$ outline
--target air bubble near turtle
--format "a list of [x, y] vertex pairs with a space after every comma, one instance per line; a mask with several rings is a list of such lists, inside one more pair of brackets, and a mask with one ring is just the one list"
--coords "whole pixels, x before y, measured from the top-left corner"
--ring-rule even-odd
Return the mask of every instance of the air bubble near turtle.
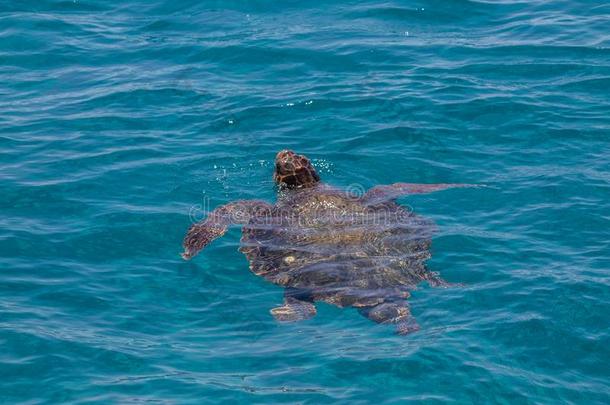
[[430, 257], [431, 238], [434, 228], [433, 223], [394, 202], [398, 197], [410, 194], [427, 193], [455, 187], [468, 187], [463, 184], [423, 184], [401, 183], [377, 186], [360, 195], [321, 184], [319, 176], [308, 158], [289, 150], [277, 153], [273, 178], [279, 191], [276, 204], [255, 200], [239, 200], [216, 208], [203, 220], [191, 226], [184, 239], [184, 259], [190, 259], [211, 242], [225, 233], [230, 225], [243, 225], [240, 251], [246, 255], [252, 272], [284, 288], [284, 303], [270, 311], [277, 321], [286, 322], [305, 320], [316, 315], [316, 302], [320, 301], [341, 307], [354, 307], [364, 316], [377, 323], [395, 325], [398, 334], [406, 334], [419, 329], [406, 301], [418, 284], [425, 281], [435, 288], [451, 286], [436, 273], [428, 270], [425, 263]]

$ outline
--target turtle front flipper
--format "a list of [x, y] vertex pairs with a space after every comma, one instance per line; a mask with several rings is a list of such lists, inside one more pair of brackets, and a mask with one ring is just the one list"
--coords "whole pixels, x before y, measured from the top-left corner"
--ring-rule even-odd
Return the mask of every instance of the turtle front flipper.
[[295, 293], [292, 289], [285, 290], [284, 299], [284, 305], [271, 309], [270, 311], [274, 318], [280, 322], [294, 322], [309, 319], [316, 315], [317, 312], [314, 303], [306, 297]]
[[263, 201], [253, 200], [240, 200], [222, 206], [217, 208], [209, 214], [207, 218], [191, 226], [186, 235], [183, 242], [184, 251], [181, 256], [186, 260], [189, 260], [212, 241], [225, 233], [229, 225], [236, 224], [247, 224], [254, 217], [258, 217], [272, 214], [273, 206]]
[[411, 314], [409, 307], [405, 301], [396, 301], [394, 302], [386, 302], [370, 307], [361, 308], [359, 311], [362, 315], [377, 323], [384, 324], [396, 324], [396, 332], [401, 335], [405, 335], [419, 330], [419, 326], [414, 318]]
[[393, 184], [376, 186], [367, 191], [362, 197], [362, 201], [366, 204], [375, 204], [396, 199], [397, 198], [405, 195], [414, 194], [421, 194], [434, 192], [452, 188], [477, 187], [477, 185], [467, 184], [427, 184], [405, 183], [395, 183]]

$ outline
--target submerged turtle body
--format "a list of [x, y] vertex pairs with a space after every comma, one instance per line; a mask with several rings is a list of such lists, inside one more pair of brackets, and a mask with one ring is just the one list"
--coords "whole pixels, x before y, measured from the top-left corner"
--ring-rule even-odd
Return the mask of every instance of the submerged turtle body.
[[292, 193], [281, 199], [268, 217], [253, 218], [243, 229], [240, 250], [249, 259], [251, 271], [276, 284], [292, 289], [292, 293], [298, 296], [306, 296], [315, 301], [323, 301], [342, 307], [350, 306], [365, 307], [409, 297], [408, 291], [422, 281], [435, 278], [426, 269], [424, 263], [430, 256], [431, 223], [423, 218], [408, 211], [391, 201], [375, 205], [367, 205], [360, 198], [323, 186]]
[[374, 187], [362, 196], [355, 195], [323, 185], [308, 159], [291, 151], [283, 151], [277, 154], [274, 178], [280, 189], [277, 203], [272, 205], [262, 201], [237, 201], [217, 208], [205, 220], [191, 226], [184, 240], [184, 258], [189, 259], [214, 239], [224, 234], [229, 224], [243, 224], [240, 251], [246, 255], [252, 272], [285, 289], [284, 304], [270, 311], [278, 321], [294, 321], [306, 319], [316, 314], [315, 301], [322, 301], [341, 307], [355, 307], [365, 316], [378, 323], [396, 324], [398, 333], [404, 334], [419, 329], [406, 302], [410, 291], [423, 281], [427, 281], [433, 286], [448, 286], [446, 282], [425, 267], [425, 261], [430, 258], [430, 249], [433, 226], [430, 221], [398, 205], [394, 199], [405, 194], [430, 192], [465, 185], [453, 184], [428, 185], [401, 183]]

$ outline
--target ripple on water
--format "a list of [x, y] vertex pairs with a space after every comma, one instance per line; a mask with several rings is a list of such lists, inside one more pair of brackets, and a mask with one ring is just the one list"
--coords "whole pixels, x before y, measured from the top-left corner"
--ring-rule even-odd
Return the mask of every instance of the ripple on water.
[[[119, 5], [97, 0], [5, 2], [0, 8], [0, 311], [0, 402], [201, 402], [201, 397], [230, 402], [344, 402], [461, 401], [608, 403], [608, 247], [608, 148], [610, 67], [609, 6], [595, 2], [433, 1], [343, 4], [305, 3], [127, 1]], [[180, 261], [180, 246], [192, 208], [207, 202], [211, 208], [235, 199], [276, 197], [271, 177], [276, 152], [289, 147], [309, 155], [325, 182], [358, 190], [398, 181], [429, 183], [454, 182], [485, 184], [489, 187], [406, 197], [399, 201], [438, 223], [429, 268], [465, 288], [440, 290], [423, 286], [414, 292], [409, 304], [423, 329], [407, 338], [392, 335], [387, 327], [366, 321], [355, 310], [319, 305], [317, 317], [299, 324], [276, 324], [267, 311], [282, 302], [282, 290], [252, 275], [239, 251], [239, 230], [233, 228], [191, 263]]]

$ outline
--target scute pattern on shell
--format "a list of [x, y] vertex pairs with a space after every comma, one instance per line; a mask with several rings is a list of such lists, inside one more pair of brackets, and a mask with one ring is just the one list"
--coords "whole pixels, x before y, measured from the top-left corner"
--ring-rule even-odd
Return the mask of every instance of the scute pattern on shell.
[[307, 292], [314, 299], [340, 306], [368, 307], [389, 301], [408, 298], [410, 290], [422, 281], [432, 278], [433, 274], [427, 271], [424, 262], [430, 258], [430, 239], [433, 229], [431, 222], [405, 209], [390, 200], [371, 206], [366, 205], [358, 198], [325, 186], [290, 192], [280, 199], [269, 216], [254, 218], [242, 229], [241, 250], [249, 260], [251, 271], [278, 285]]

